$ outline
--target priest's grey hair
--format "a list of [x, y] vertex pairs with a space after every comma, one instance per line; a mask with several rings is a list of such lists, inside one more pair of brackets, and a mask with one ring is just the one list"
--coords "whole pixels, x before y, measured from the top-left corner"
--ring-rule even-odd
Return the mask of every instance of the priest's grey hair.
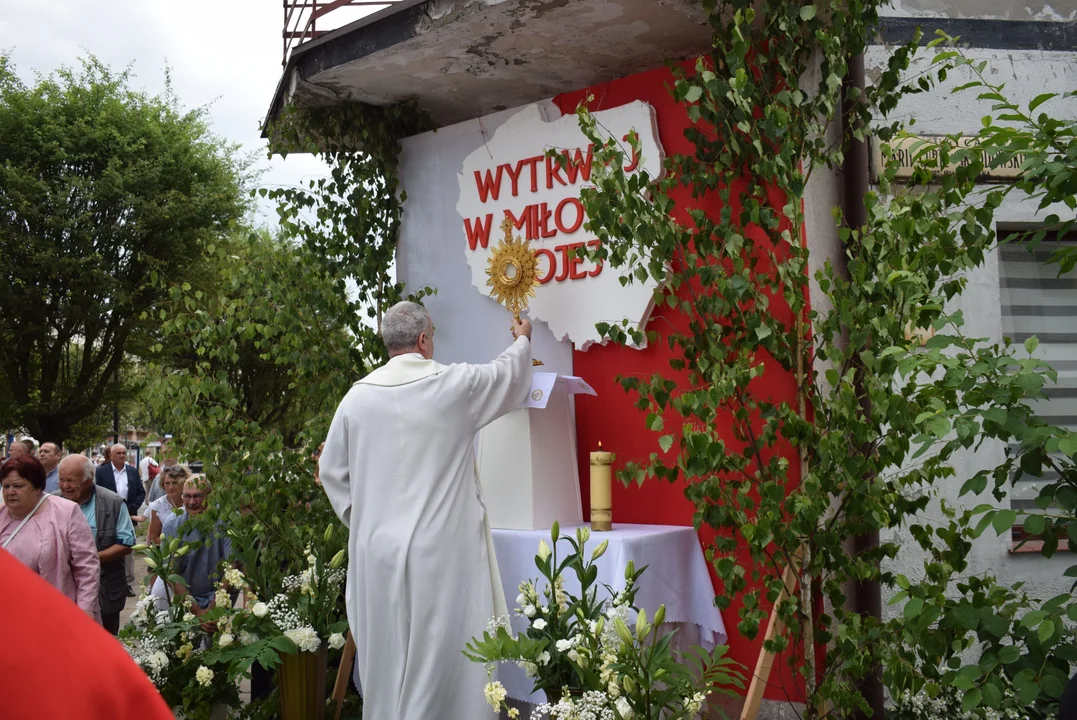
[[396, 354], [415, 349], [418, 345], [420, 335], [424, 332], [431, 332], [432, 322], [428, 311], [420, 304], [408, 301], [401, 301], [387, 310], [382, 320], [381, 333], [385, 346], [390, 355]]

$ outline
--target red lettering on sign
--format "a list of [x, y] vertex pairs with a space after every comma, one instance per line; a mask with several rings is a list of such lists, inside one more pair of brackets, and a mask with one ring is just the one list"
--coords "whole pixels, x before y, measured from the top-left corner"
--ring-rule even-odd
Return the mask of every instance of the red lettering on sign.
[[[599, 275], [603, 268], [603, 261], [599, 258], [595, 268], [588, 272], [588, 277], [595, 277]], [[586, 242], [587, 247], [597, 249], [601, 247], [601, 241], [597, 239]]]
[[[631, 163], [623, 168], [625, 172], [632, 172], [638, 167], [640, 158], [637, 149], [633, 147], [632, 152], [632, 156]], [[623, 138], [624, 141], [628, 141], [631, 134], [626, 134]]]
[[520, 160], [520, 167], [527, 165], [531, 165], [531, 192], [535, 193], [539, 192], [539, 164], [542, 163], [543, 155], [535, 155], [534, 157], [530, 157]]
[[561, 175], [561, 170], [560, 163], [554, 158], [548, 156], [545, 158], [546, 164], [546, 189], [553, 189], [555, 180], [562, 185], [567, 185], [566, 180]]
[[530, 223], [531, 219], [530, 206], [522, 211], [519, 217], [515, 216], [511, 209], [504, 209], [504, 216], [510, 219], [515, 229], [519, 230], [524, 229], [527, 225], [527, 229], [524, 234], [529, 238], [531, 237]]
[[568, 150], [564, 150], [564, 155], [567, 161], [565, 168], [565, 172], [570, 184], [575, 184], [581, 176], [584, 182], [588, 183], [593, 159], [593, 143], [588, 145], [586, 159], [584, 159], [583, 154], [580, 148], [576, 148], [574, 152], [574, 156], [570, 156]]
[[561, 256], [562, 268], [560, 273], [554, 278], [558, 282], [563, 282], [568, 276], [570, 263], [568, 256], [568, 252], [571, 245], [566, 244], [557, 246], [554, 249], [555, 252], [560, 252]]
[[535, 256], [538, 257], [545, 256], [548, 261], [548, 269], [545, 275], [537, 278], [538, 284], [547, 284], [553, 277], [556, 265], [556, 259], [553, 253], [548, 249], [544, 248], [540, 248], [535, 251]]
[[488, 247], [490, 232], [492, 224], [493, 214], [488, 212], [485, 217], [485, 225], [482, 218], [476, 218], [473, 227], [471, 219], [464, 219], [464, 226], [470, 250], [474, 251], [479, 243], [484, 250]]
[[[554, 219], [557, 230], [564, 234], [570, 234], [575, 232], [582, 226], [584, 219], [584, 209], [579, 199], [574, 197], [570, 197], [562, 200], [557, 206], [554, 215]], [[575, 220], [571, 226], [566, 225], [564, 221], [564, 208], [569, 205], [575, 207], [577, 214]]]
[[582, 242], [570, 244], [567, 252], [567, 256], [569, 261], [569, 274], [568, 276], [570, 280], [577, 280], [582, 279], [588, 276], [587, 272], [579, 269], [584, 259], [577, 254], [577, 250], [585, 247], [586, 243]]
[[481, 176], [478, 170], [474, 171], [475, 179], [481, 203], [487, 202], [488, 197], [492, 196], [493, 200], [497, 201], [499, 197], [502, 173], [504, 166], [500, 165], [496, 168], [496, 174], [492, 177], [489, 169], [485, 170], [485, 177]]
[[550, 228], [550, 220], [554, 212], [549, 210], [546, 203], [542, 203], [539, 210], [537, 227], [538, 235], [543, 239], [552, 237], [557, 234], [556, 228]]
[[508, 163], [503, 165], [510, 178], [512, 187], [511, 193], [513, 197], [517, 197], [519, 192], [518, 184], [519, 178], [523, 169], [523, 161], [517, 163], [514, 170]]

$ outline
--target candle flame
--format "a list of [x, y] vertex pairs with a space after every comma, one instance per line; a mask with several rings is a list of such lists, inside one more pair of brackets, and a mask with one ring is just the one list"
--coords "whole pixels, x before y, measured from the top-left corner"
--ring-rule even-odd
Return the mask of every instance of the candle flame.
[[602, 444], [600, 440], [598, 443], [598, 447], [600, 451], [602, 448]]

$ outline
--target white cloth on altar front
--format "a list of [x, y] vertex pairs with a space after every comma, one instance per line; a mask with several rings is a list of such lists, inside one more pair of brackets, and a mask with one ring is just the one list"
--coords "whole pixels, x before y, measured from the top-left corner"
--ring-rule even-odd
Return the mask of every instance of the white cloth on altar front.
[[[652, 616], [660, 605], [666, 605], [666, 623], [678, 627], [676, 645], [681, 648], [699, 645], [709, 650], [727, 641], [726, 631], [720, 612], [714, 604], [714, 591], [708, 567], [696, 532], [692, 527], [620, 524], [609, 532], [593, 532], [585, 546], [587, 557], [604, 539], [609, 541], [607, 552], [595, 562], [598, 567], [597, 584], [608, 585], [618, 592], [625, 587], [624, 573], [629, 561], [634, 562], [636, 569], [648, 567], [639, 579], [635, 605]], [[538, 579], [539, 574], [534, 562], [540, 540], [551, 541], [550, 530], [525, 531], [494, 529], [493, 537], [506, 596], [516, 598], [521, 582]], [[532, 693], [533, 682], [516, 665], [502, 664], [498, 675], [510, 697], [535, 704], [545, 702], [543, 692]], [[573, 571], [564, 572], [566, 591], [577, 595], [581, 588]], [[513, 632], [518, 633], [526, 629], [527, 619], [514, 612], [512, 616]], [[572, 550], [570, 545], [564, 540], [558, 546], [559, 559]], [[562, 527], [561, 534], [575, 536], [575, 527]]]
[[521, 404], [532, 381], [530, 340], [521, 337], [492, 364], [443, 366], [414, 354], [397, 356], [356, 384], [343, 399], [334, 416], [320, 461], [321, 482], [337, 514], [350, 530], [346, 599], [349, 623], [357, 646], [356, 663], [364, 694], [364, 716], [389, 720], [426, 720], [443, 717], [479, 720], [496, 717], [482, 695], [487, 676], [485, 666], [468, 661], [462, 653], [469, 639], [482, 633], [490, 617], [506, 611], [502, 588], [491, 580], [498, 575], [475, 469], [473, 442], [476, 431]]

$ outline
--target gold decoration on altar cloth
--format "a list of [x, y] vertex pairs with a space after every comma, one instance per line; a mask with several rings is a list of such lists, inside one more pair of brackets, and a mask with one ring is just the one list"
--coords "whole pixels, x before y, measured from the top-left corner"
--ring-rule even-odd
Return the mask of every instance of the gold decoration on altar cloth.
[[[520, 314], [527, 306], [529, 300], [534, 297], [537, 284], [538, 263], [529, 241], [512, 235], [513, 223], [507, 216], [501, 226], [505, 236], [494, 248], [488, 261], [487, 274], [487, 286], [491, 288], [490, 297], [500, 304], [504, 305], [516, 320], [520, 320]], [[538, 366], [544, 363], [533, 359], [533, 365]]]

